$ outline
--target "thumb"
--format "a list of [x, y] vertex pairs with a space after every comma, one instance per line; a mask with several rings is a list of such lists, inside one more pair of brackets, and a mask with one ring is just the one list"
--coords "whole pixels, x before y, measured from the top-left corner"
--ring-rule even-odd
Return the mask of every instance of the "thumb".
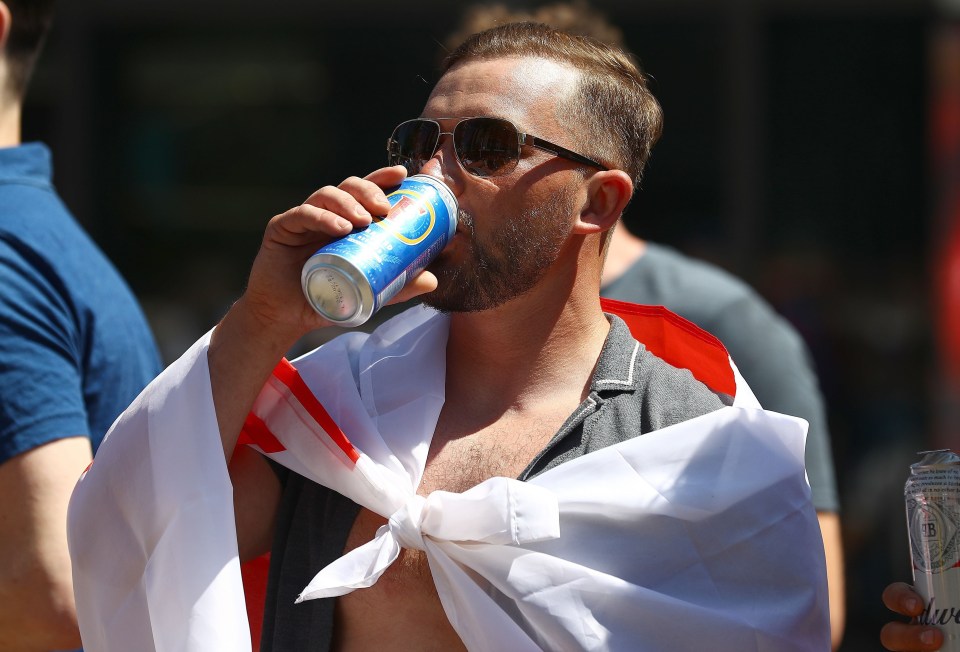
[[434, 274], [428, 271], [423, 271], [408, 282], [401, 290], [389, 303], [391, 304], [406, 301], [412, 298], [432, 291], [436, 289], [438, 285], [438, 279]]

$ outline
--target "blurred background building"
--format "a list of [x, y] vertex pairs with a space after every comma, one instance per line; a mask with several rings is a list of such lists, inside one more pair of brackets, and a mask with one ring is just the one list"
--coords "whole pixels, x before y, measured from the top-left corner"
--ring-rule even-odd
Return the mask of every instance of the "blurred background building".
[[[958, 444], [960, 400], [960, 267], [960, 7], [907, 0], [595, 0], [638, 53], [665, 111], [665, 129], [640, 194], [625, 219], [637, 234], [674, 245], [745, 277], [802, 332], [814, 355], [829, 407], [848, 555], [848, 623], [844, 651], [878, 650], [878, 629], [887, 618], [878, 596], [888, 581], [911, 578], [901, 489], [916, 450]], [[219, 0], [90, 0], [61, 3], [60, 16], [28, 99], [26, 137], [48, 140], [54, 153], [56, 183], [66, 201], [126, 276], [143, 303], [168, 363], [213, 325], [241, 291], [266, 221], [321, 186], [383, 165], [385, 139], [396, 122], [417, 115], [436, 76], [437, 50], [461, 15], [458, 3], [430, 0], [407, 5], [379, 0], [340, 3], [294, 0], [255, 5]]]

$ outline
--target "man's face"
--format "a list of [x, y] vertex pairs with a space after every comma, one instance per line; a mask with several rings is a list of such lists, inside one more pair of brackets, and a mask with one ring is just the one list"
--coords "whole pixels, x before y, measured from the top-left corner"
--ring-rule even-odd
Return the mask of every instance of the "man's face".
[[[532, 289], [555, 264], [569, 240], [571, 224], [576, 215], [577, 194], [581, 177], [576, 165], [536, 149], [524, 147], [517, 167], [507, 175], [480, 178], [469, 174], [458, 164], [450, 136], [442, 136], [438, 152], [424, 167], [422, 172], [443, 177], [458, 197], [460, 208], [457, 236], [429, 268], [439, 278], [439, 289], [422, 297], [425, 303], [441, 310], [459, 312], [487, 310], [501, 305]], [[503, 59], [463, 63], [441, 77], [421, 116], [439, 121], [444, 131], [451, 131], [461, 117], [488, 116], [509, 119], [521, 130], [572, 148], [570, 135], [556, 123], [556, 106], [574, 84], [576, 72], [542, 59]]]

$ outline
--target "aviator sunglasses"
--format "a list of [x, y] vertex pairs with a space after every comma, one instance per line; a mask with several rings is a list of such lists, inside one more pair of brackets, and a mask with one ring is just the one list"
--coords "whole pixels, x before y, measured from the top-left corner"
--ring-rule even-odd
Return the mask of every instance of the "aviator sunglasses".
[[387, 143], [388, 161], [390, 165], [403, 165], [410, 174], [416, 174], [436, 152], [441, 135], [452, 135], [455, 153], [460, 164], [467, 173], [480, 177], [491, 177], [507, 174], [513, 171], [520, 159], [521, 145], [528, 145], [548, 152], [556, 156], [603, 170], [609, 170], [603, 164], [546, 140], [522, 132], [509, 120], [491, 117], [470, 117], [460, 119], [451, 132], [443, 132], [438, 121], [426, 119], [416, 119], [405, 121], [396, 127]]

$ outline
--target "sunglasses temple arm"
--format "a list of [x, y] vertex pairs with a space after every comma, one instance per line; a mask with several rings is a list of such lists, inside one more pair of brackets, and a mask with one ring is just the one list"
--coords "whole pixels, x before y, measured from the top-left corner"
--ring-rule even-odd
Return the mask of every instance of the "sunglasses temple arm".
[[580, 163], [592, 166], [604, 171], [610, 168], [594, 160], [579, 154], [563, 147], [528, 134], [522, 134], [522, 141], [523, 143], [552, 153], [560, 157]]

